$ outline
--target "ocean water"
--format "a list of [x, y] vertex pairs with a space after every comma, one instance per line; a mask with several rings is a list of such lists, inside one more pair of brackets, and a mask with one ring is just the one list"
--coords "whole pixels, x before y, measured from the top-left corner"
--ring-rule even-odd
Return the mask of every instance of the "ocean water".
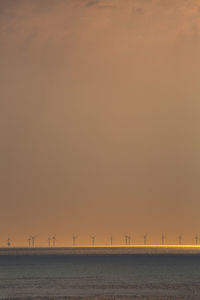
[[149, 299], [200, 299], [200, 255], [190, 254], [156, 254], [152, 255], [142, 254], [135, 254], [131, 255], [37, 255], [0, 255], [0, 299], [10, 299], [14, 298], [23, 299], [33, 298], [38, 299], [43, 297], [55, 299], [68, 296], [88, 298], [87, 297], [107, 298], [112, 297], [116, 298]]

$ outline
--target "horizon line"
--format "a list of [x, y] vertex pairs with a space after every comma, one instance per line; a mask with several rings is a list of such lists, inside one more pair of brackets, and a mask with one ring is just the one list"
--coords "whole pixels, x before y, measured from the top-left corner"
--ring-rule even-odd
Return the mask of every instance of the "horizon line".
[[0, 249], [39, 249], [37, 248], [44, 249], [58, 249], [71, 248], [69, 249], [89, 248], [93, 249], [94, 248], [200, 248], [200, 244], [196, 245], [192, 244], [181, 244], [183, 245], [175, 244], [168, 244], [164, 245], [160, 244], [153, 244], [145, 245], [141, 244], [131, 245], [123, 245], [117, 244], [119, 245], [80, 245], [56, 246], [50, 246], [52, 247], [45, 246], [41, 246], [39, 245], [34, 247], [22, 246], [24, 245], [18, 246], [14, 246], [14, 245], [9, 247], [7, 246], [0, 246]]

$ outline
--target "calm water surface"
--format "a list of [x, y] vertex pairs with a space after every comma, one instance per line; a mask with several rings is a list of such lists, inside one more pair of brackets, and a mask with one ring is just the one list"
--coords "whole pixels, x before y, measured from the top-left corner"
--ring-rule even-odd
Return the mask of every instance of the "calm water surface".
[[121, 296], [156, 297], [167, 296], [171, 299], [200, 299], [200, 255], [110, 255], [66, 256], [62, 255], [58, 256], [42, 256], [0, 256], [0, 299], [11, 298], [39, 297], [82, 296]]

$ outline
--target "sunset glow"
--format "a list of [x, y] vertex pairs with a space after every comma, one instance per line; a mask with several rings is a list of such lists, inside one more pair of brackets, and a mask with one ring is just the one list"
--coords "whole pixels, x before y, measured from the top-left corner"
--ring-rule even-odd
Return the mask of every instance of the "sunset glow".
[[162, 231], [167, 234], [167, 243], [176, 244], [178, 235], [182, 234], [184, 244], [194, 244], [195, 235], [200, 233], [200, 183], [200, 142], [199, 137], [200, 121], [200, 58], [200, 9], [198, 0], [101, 0], [97, 1], [81, 0], [0, 0], [0, 123], [1, 146], [0, 163], [1, 194], [0, 227], [1, 245], [5, 246], [9, 236], [15, 246], [28, 245], [28, 236], [37, 236], [37, 244], [46, 247], [48, 236], [56, 233], [60, 245], [71, 244], [73, 234], [78, 235], [78, 244], [90, 244], [90, 236], [95, 235], [97, 244], [105, 244], [112, 232], [115, 244], [121, 244], [125, 233], [130, 233], [137, 244], [142, 244], [144, 234], [148, 232], [152, 244], [160, 244]]
[[0, 0], [0, 300], [159, 300], [200, 300], [200, 0]]

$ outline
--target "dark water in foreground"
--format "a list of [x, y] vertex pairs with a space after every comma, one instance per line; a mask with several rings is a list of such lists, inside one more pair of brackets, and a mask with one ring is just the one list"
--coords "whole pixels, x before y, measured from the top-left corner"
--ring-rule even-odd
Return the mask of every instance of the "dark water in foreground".
[[54, 299], [63, 296], [93, 296], [100, 297], [110, 296], [134, 298], [138, 295], [138, 299], [200, 299], [200, 255], [146, 255], [110, 255], [66, 256], [62, 255], [56, 256], [0, 256], [0, 299], [11, 298], [15, 298], [22, 299], [28, 297], [54, 297]]

